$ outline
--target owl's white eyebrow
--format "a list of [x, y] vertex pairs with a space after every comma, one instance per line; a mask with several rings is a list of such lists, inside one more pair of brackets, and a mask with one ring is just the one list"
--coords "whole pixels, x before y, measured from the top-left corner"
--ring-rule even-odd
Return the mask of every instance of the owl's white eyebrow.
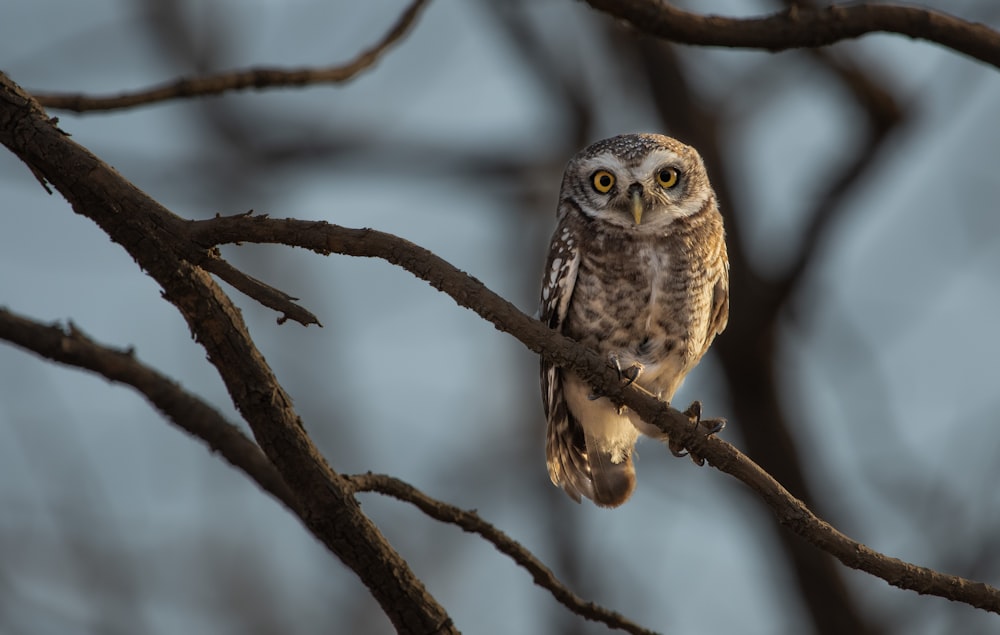
[[681, 156], [672, 151], [664, 149], [654, 151], [644, 158], [636, 170], [638, 172], [642, 174], [652, 174], [653, 171], [667, 164], [673, 166], [681, 166], [683, 163]]
[[619, 176], [631, 173], [651, 175], [653, 171], [665, 164], [679, 166], [683, 164], [682, 156], [668, 149], [658, 149], [649, 153], [638, 166], [631, 167], [619, 158], [610, 154], [606, 154], [587, 159], [580, 164], [583, 173], [588, 174], [600, 169], [606, 169]]
[[586, 160], [581, 163], [582, 172], [588, 174], [601, 169], [608, 170], [617, 175], [625, 174], [629, 169], [619, 158], [609, 154], [591, 158]]

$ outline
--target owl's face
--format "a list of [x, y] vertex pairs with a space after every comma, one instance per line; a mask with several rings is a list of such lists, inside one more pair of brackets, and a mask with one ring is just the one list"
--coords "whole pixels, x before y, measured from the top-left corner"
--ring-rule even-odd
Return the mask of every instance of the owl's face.
[[636, 232], [651, 233], [661, 231], [676, 219], [695, 214], [710, 202], [712, 195], [702, 160], [694, 149], [666, 136], [650, 134], [633, 134], [614, 137], [597, 143], [583, 150], [568, 163], [563, 181], [561, 198], [574, 200], [587, 216]]

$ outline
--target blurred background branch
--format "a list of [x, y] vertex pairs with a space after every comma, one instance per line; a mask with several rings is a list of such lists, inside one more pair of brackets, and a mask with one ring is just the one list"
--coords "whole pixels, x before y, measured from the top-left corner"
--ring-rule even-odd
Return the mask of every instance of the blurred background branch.
[[887, 4], [866, 3], [833, 5], [819, 8], [808, 2], [789, 2], [784, 12], [761, 18], [734, 19], [688, 12], [656, 0], [587, 0], [590, 5], [609, 14], [625, 20], [643, 32], [677, 43], [698, 45], [755, 48], [771, 51], [824, 46], [843, 40], [880, 32], [893, 33], [937, 43], [994, 66], [1000, 67], [1000, 33], [982, 24], [964, 20], [929, 8]]
[[35, 94], [36, 99], [47, 108], [68, 110], [76, 112], [106, 111], [130, 108], [169, 100], [218, 95], [227, 92], [251, 89], [286, 88], [347, 82], [374, 65], [387, 49], [405, 35], [429, 0], [413, 0], [392, 27], [380, 41], [360, 53], [353, 59], [345, 64], [319, 68], [312, 67], [297, 69], [254, 68], [245, 70], [226, 72], [181, 79], [150, 88], [107, 97], [81, 95], [47, 94]]

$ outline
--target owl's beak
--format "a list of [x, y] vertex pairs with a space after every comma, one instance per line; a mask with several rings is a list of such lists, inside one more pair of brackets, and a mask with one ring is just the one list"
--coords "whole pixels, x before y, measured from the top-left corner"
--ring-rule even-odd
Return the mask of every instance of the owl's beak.
[[642, 195], [642, 186], [634, 183], [629, 189], [631, 200], [631, 210], [636, 225], [641, 224], [642, 215], [644, 210], [644, 205]]

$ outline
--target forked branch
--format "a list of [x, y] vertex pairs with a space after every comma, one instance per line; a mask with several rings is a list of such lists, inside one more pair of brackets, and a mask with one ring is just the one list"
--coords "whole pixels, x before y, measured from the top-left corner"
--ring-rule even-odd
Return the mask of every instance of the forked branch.
[[[199, 438], [232, 465], [243, 472], [298, 516], [302, 510], [285, 481], [257, 445], [226, 419], [214, 408], [173, 381], [138, 360], [132, 350], [117, 350], [97, 343], [71, 323], [65, 326], [42, 324], [0, 307], [0, 339], [55, 362], [91, 371], [112, 381], [128, 385], [142, 395], [174, 425]], [[536, 584], [549, 592], [560, 603], [577, 615], [635, 635], [654, 635], [653, 631], [644, 628], [616, 612], [580, 598], [561, 582], [549, 568], [524, 546], [476, 514], [435, 499], [409, 484], [391, 476], [368, 473], [345, 477], [352, 492], [375, 492], [412, 504], [428, 516], [443, 523], [452, 524], [489, 542], [529, 573]]]

